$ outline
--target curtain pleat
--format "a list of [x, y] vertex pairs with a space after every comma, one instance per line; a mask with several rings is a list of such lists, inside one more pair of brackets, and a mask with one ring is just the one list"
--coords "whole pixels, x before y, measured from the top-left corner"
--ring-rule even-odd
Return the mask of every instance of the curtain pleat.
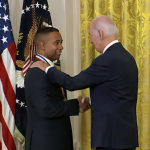
[[[119, 30], [119, 35], [118, 39], [123, 45], [134, 57], [137, 63], [139, 72], [138, 94], [137, 111], [138, 128], [139, 136], [139, 148], [136, 150], [150, 150], [150, 0], [80, 0], [81, 8], [80, 14], [81, 24], [81, 60], [82, 70], [86, 69], [97, 56], [100, 55], [95, 49], [90, 40], [89, 27], [90, 21], [97, 16], [102, 15], [106, 15], [112, 18], [116, 24]], [[91, 110], [89, 110], [82, 114], [81, 127], [81, 134], [82, 150], [91, 150]], [[89, 93], [89, 89], [84, 89], [86, 90], [82, 90], [82, 94], [90, 96]]]

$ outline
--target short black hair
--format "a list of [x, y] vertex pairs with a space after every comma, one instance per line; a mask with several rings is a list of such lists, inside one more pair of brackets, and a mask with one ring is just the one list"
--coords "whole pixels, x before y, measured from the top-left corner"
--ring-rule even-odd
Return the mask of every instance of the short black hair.
[[37, 33], [36, 31], [36, 34], [43, 33], [43, 34], [46, 33], [54, 32], [58, 32], [60, 31], [56, 28], [52, 27], [47, 27], [43, 28], [38, 29]]
[[46, 27], [44, 28], [40, 28], [36, 33], [34, 37], [34, 41], [36, 44], [36, 41], [40, 36], [50, 34], [48, 33], [54, 32], [58, 32], [60, 31], [56, 28], [52, 27]]

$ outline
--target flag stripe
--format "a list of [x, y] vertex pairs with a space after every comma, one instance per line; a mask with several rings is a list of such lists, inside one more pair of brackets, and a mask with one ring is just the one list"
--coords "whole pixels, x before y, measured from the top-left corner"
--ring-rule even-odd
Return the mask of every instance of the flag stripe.
[[15, 122], [14, 117], [11, 111], [7, 100], [4, 94], [1, 82], [1, 79], [0, 81], [0, 87], [2, 90], [0, 92], [1, 98], [1, 102], [2, 108], [4, 108], [6, 109], [2, 109], [1, 113], [3, 118], [4, 118], [4, 120], [9, 128], [10, 131], [13, 136], [14, 126]]
[[[6, 98], [13, 114], [15, 117], [15, 104], [13, 100], [15, 100], [15, 94], [13, 88], [12, 88], [10, 80], [8, 76], [5, 68], [3, 63], [0, 63], [1, 73], [0, 74], [0, 78], [3, 86], [3, 90]], [[2, 62], [2, 57], [0, 54], [0, 62]]]
[[30, 61], [29, 59], [27, 63], [26, 61], [26, 64], [23, 70], [24, 71], [26, 71], [27, 70], [29, 65], [30, 65]]
[[2, 142], [1, 144], [2, 148], [1, 146], [0, 150], [8, 150], [2, 138]]
[[9, 131], [8, 127], [3, 118], [2, 116], [2, 134], [4, 142], [7, 147], [8, 150], [12, 150], [10, 149], [16, 150], [16, 149], [15, 145], [14, 140], [10, 132]]
[[29, 56], [28, 56], [25, 62], [26, 62], [23, 67], [25, 68], [26, 66], [30, 61], [30, 60]]
[[28, 65], [26, 70], [23, 70], [24, 75], [26, 75], [26, 74], [28, 70], [30, 65]]
[[3, 115], [1, 119], [2, 121], [2, 135], [5, 145], [6, 145], [8, 150], [12, 150], [10, 149], [16, 150], [16, 149], [15, 145], [14, 140], [10, 132], [9, 131], [8, 127], [3, 118]]
[[[2, 145], [0, 140], [0, 150], [2, 150]], [[1, 129], [1, 125], [0, 127]]]
[[[1, 144], [0, 145], [1, 145], [0, 149], [3, 150], [16, 150], [16, 149], [15, 145], [14, 140], [8, 128], [7, 124], [6, 124], [4, 119], [2, 115], [1, 114], [1, 126], [0, 126], [2, 131], [1, 140]], [[0, 108], [1, 112], [0, 113], [2, 114], [2, 104], [0, 100]], [[6, 146], [7, 144], [7, 148]]]
[[[3, 63], [5, 68], [7, 72], [8, 77], [10, 80], [12, 88], [13, 86], [13, 91], [15, 91], [15, 82], [16, 84], [15, 77], [15, 65], [13, 60], [9, 52], [8, 53], [9, 49], [9, 46], [7, 50], [7, 47], [3, 52], [1, 56], [2, 56]], [[13, 77], [12, 75], [13, 73]]]
[[16, 46], [14, 40], [8, 47], [8, 49], [12, 59], [13, 59], [13, 64], [17, 65], [16, 64]]

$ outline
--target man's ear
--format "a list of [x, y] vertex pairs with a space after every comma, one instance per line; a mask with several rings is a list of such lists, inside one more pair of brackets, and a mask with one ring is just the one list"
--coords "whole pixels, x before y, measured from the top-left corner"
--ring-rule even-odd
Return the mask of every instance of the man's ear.
[[45, 50], [44, 42], [41, 41], [39, 45], [41, 50]]
[[98, 30], [99, 37], [101, 38], [102, 41], [104, 35], [102, 30]]

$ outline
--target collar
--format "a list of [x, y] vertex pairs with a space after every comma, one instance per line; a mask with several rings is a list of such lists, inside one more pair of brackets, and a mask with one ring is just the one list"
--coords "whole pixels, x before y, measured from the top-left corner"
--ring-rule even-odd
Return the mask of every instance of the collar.
[[111, 46], [116, 43], [120, 43], [119, 42], [118, 40], [115, 40], [111, 42], [104, 48], [103, 53], [104, 54], [107, 49]]
[[41, 60], [47, 63], [51, 66], [54, 66], [54, 63], [45, 57], [39, 54], [37, 54], [36, 57], [36, 59]]

